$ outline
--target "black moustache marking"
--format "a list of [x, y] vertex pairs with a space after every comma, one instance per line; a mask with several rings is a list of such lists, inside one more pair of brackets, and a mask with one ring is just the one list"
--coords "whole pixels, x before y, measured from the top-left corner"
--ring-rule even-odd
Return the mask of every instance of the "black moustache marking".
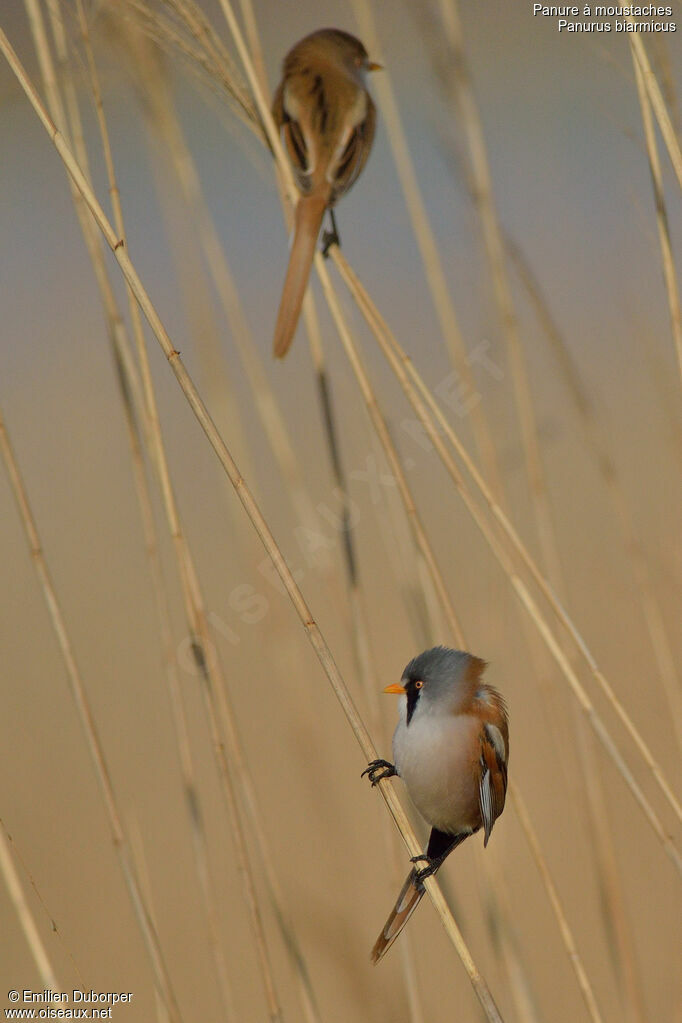
[[405, 686], [407, 699], [406, 725], [409, 726], [411, 720], [415, 710], [421, 690], [416, 687], [416, 682], [410, 679]]

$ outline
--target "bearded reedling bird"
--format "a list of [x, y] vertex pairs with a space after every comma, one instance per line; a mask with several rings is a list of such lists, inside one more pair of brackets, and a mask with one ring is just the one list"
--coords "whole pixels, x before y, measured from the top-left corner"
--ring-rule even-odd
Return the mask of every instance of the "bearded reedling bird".
[[423, 879], [436, 873], [449, 853], [470, 835], [484, 828], [484, 846], [504, 807], [507, 783], [507, 765], [509, 748], [507, 708], [501, 694], [481, 680], [486, 662], [468, 653], [439, 646], [415, 656], [405, 668], [401, 682], [387, 686], [383, 692], [400, 694], [399, 719], [392, 742], [395, 765], [383, 760], [373, 760], [365, 771], [373, 786], [381, 780], [398, 774], [404, 781], [414, 805], [432, 828], [426, 852], [411, 862], [425, 862], [424, 868], [412, 868], [390, 915], [372, 950], [372, 961], [377, 964], [402, 930], [424, 895]]
[[307, 36], [295, 45], [284, 58], [282, 79], [273, 101], [273, 115], [276, 125], [281, 129], [301, 195], [296, 208], [293, 241], [274, 334], [274, 355], [280, 359], [287, 353], [296, 329], [323, 216], [354, 183], [364, 166], [372, 144], [375, 128], [375, 107], [365, 85], [366, 73], [381, 66], [370, 61], [363, 44], [349, 33], [335, 29], [322, 29]]

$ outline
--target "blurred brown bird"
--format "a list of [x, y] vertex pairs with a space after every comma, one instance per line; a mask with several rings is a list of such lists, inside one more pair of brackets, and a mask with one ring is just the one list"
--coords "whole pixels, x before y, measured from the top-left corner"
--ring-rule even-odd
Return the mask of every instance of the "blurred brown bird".
[[274, 334], [274, 355], [280, 359], [287, 353], [296, 329], [323, 216], [354, 183], [365, 164], [373, 141], [376, 120], [375, 107], [365, 85], [366, 73], [381, 66], [370, 61], [363, 44], [352, 35], [338, 29], [322, 29], [307, 36], [296, 44], [284, 58], [282, 79], [273, 100], [273, 117], [283, 136], [301, 194], [296, 208], [293, 241]]

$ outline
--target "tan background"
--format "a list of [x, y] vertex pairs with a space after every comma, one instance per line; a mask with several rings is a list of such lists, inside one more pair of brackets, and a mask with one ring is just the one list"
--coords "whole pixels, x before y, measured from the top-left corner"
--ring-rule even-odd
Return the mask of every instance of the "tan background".
[[[4, 63], [0, 68], [0, 290], [2, 297], [0, 395], [127, 823], [141, 837], [162, 944], [186, 1021], [221, 1018], [193, 864], [125, 432], [97, 295], [59, 160]], [[532, 4], [466, 1], [462, 7], [468, 54], [484, 119], [501, 219], [528, 253], [589, 391], [616, 464], [670, 635], [679, 647], [680, 393], [668, 321], [641, 123], [625, 37], [560, 37], [553, 21], [532, 17]], [[230, 689], [289, 912], [298, 928], [324, 1021], [407, 1021], [399, 947], [375, 970], [367, 956], [400, 883], [386, 854], [384, 805], [359, 779], [364, 762], [291, 607], [257, 569], [265, 556], [153, 341], [151, 355], [177, 495], [217, 629]], [[133, 1004], [113, 1011], [120, 1023], [149, 1020], [155, 1010], [152, 977], [114, 854], [92, 769], [4, 472], [0, 476], [3, 585], [0, 590], [0, 815], [13, 839], [32, 908], [63, 985], [135, 992]], [[412, 413], [348, 301], [382, 405], [403, 455], [415, 463], [408, 474], [472, 651], [489, 660], [488, 678], [507, 696], [511, 710], [511, 770], [526, 799], [606, 1020], [626, 1017], [609, 951], [578, 771], [572, 700], [556, 670], [541, 680], [529, 654], [516, 601], [433, 453], [424, 453], [400, 426]], [[122, 57], [103, 30], [96, 36], [132, 258], [257, 495], [364, 714], [368, 707], [357, 685], [336, 542], [331, 545], [333, 573], [305, 564], [294, 512], [258, 421], [226, 326], [194, 274], [195, 244], [179, 194], [146, 127]], [[516, 292], [572, 615], [671, 779], [680, 781], [673, 734], [632, 574], [592, 451], [586, 451], [565, 384], [523, 293]], [[508, 369], [476, 217], [452, 161], [452, 140], [463, 150], [462, 132], [434, 82], [424, 21], [404, 4], [380, 5], [374, 14], [469, 350], [486, 339], [498, 374], [478, 372], [477, 381], [498, 447], [514, 521], [534, 553], [538, 552]], [[261, 354], [292, 431], [312, 501], [337, 509], [304, 332], [284, 365], [271, 365], [268, 347], [287, 250], [268, 157], [222, 105], [178, 70], [174, 81], [183, 122]], [[487, 860], [506, 889], [518, 944], [539, 1019], [564, 1021], [588, 1018], [515, 812], [508, 808], [483, 856], [479, 836], [461, 848], [441, 875], [461, 926], [507, 1020], [519, 1018], [489, 927]], [[450, 372], [382, 125], [366, 173], [338, 214], [344, 251], [432, 387]], [[395, 573], [394, 490], [380, 486], [377, 504], [363, 476], [377, 451], [350, 370], [325, 312], [322, 319], [346, 466], [359, 515], [355, 532], [377, 689], [396, 678], [419, 647]], [[598, 761], [648, 1020], [680, 1020], [680, 880], [612, 766], [600, 753]], [[182, 609], [169, 542], [162, 527], [163, 554], [216, 882], [216, 902], [240, 1021], [265, 1019], [265, 1009], [196, 679], [186, 668]], [[423, 906], [409, 928], [426, 1021], [480, 1018], [472, 990], [430, 906]], [[288, 46], [322, 22], [356, 31], [350, 7], [269, 1], [256, 4], [271, 83]], [[0, 883], [0, 1004], [10, 988], [42, 987], [4, 887]], [[675, 821], [583, 667], [580, 676], [668, 829]], [[270, 911], [266, 919], [286, 1020], [301, 1019], [296, 987]], [[38, 72], [22, 10], [11, 0], [0, 21], [33, 74]], [[106, 181], [83, 70], [78, 71], [98, 194], [106, 199]], [[267, 602], [267, 613], [254, 625], [240, 619], [238, 586], [250, 583]], [[230, 384], [227, 400], [204, 343], [214, 329]], [[378, 749], [387, 755], [396, 706], [386, 697]], [[679, 33], [667, 40], [679, 86]], [[679, 240], [680, 198], [671, 198], [671, 225]], [[471, 447], [468, 416], [452, 420]]]

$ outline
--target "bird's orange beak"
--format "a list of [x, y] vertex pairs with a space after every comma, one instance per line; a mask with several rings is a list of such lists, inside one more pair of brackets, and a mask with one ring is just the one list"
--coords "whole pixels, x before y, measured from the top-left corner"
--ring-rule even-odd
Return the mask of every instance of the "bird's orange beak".
[[384, 66], [378, 62], [369, 61], [366, 66], [368, 71], [374, 71], [383, 70]]
[[406, 690], [400, 683], [392, 683], [384, 688], [383, 691], [384, 693], [397, 694], [405, 694]]

